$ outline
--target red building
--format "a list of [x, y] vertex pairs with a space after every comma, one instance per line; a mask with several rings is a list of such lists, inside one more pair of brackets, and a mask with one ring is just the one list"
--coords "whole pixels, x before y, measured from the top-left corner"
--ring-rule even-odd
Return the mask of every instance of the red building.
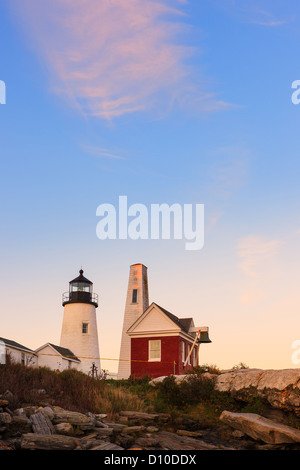
[[179, 318], [153, 302], [132, 325], [127, 332], [131, 340], [131, 376], [140, 377], [148, 375], [153, 378], [172, 374], [177, 375], [184, 374], [198, 364], [198, 350], [200, 342], [210, 342], [208, 335], [208, 327], [199, 328], [194, 326], [193, 318]]

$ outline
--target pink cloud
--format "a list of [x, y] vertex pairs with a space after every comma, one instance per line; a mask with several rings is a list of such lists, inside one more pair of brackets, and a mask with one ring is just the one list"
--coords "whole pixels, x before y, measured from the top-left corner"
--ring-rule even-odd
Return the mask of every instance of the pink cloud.
[[192, 50], [188, 46], [180, 45], [179, 38], [186, 28], [179, 20], [183, 15], [182, 9], [185, 2], [178, 0], [173, 2], [178, 8], [168, 6], [163, 0], [152, 1], [144, 0], [59, 0], [44, 1], [37, 0], [26, 0], [26, 2], [13, 2], [14, 13], [18, 16], [20, 23], [31, 37], [32, 43], [48, 66], [53, 90], [62, 96], [66, 97], [87, 114], [109, 119], [129, 113], [159, 108], [160, 112], [168, 108], [175, 102], [183, 104], [197, 102], [197, 106], [213, 110], [227, 108], [227, 103], [215, 100], [214, 95], [197, 90], [192, 80], [187, 62]]

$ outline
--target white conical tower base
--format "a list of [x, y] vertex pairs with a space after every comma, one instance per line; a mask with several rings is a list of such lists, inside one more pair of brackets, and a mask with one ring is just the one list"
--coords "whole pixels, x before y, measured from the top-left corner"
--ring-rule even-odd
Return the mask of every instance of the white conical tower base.
[[[101, 373], [97, 326], [96, 313], [96, 309], [94, 305], [86, 303], [67, 303], [64, 308], [63, 324], [61, 333], [60, 346], [70, 349], [81, 361], [79, 368], [79, 370], [87, 374], [92, 372], [93, 362], [97, 368], [97, 372]], [[83, 332], [82, 325], [87, 324], [87, 332]]]
[[[118, 373], [118, 380], [130, 378], [131, 370], [131, 345], [130, 338], [127, 332], [129, 328], [145, 310], [149, 305], [148, 286], [147, 267], [141, 264], [137, 264], [130, 266], [130, 271], [124, 317], [120, 351]], [[133, 290], [137, 290], [136, 303], [133, 302]]]

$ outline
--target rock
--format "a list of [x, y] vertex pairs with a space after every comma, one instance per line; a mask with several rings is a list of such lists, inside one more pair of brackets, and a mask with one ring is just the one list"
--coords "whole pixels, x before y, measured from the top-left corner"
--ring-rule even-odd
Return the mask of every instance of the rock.
[[107, 416], [107, 414], [96, 414], [95, 416], [97, 420], [101, 420], [106, 418]]
[[300, 443], [300, 430], [275, 422], [256, 414], [248, 413], [234, 413], [227, 411], [223, 411], [220, 417], [221, 421], [246, 434], [256, 440], [260, 440], [268, 444], [296, 443]]
[[135, 441], [135, 445], [139, 446], [143, 448], [148, 447], [155, 447], [159, 444], [159, 440], [157, 438], [149, 437], [140, 437]]
[[91, 450], [123, 450], [125, 449], [121, 447], [116, 444], [110, 443], [104, 443], [92, 448]]
[[95, 425], [95, 427], [107, 428], [108, 426], [109, 428], [108, 424], [104, 423], [100, 422], [102, 421], [96, 420]]
[[64, 435], [71, 435], [74, 433], [74, 429], [72, 425], [73, 424], [67, 423], [61, 423], [54, 425], [54, 426], [56, 433]]
[[199, 437], [203, 437], [203, 433], [199, 431], [191, 431], [183, 430], [179, 430], [178, 429], [177, 434], [183, 436], [199, 438]]
[[151, 433], [154, 433], [159, 431], [159, 428], [154, 426], [147, 426], [146, 430]]
[[31, 415], [35, 413], [39, 410], [39, 407], [37, 406], [25, 406], [22, 408], [20, 409], [23, 409], [26, 416], [30, 418]]
[[164, 413], [149, 413], [133, 411], [121, 411], [120, 410], [119, 415], [123, 417], [127, 417], [128, 419], [135, 420], [154, 421], [159, 419], [161, 420], [165, 420], [169, 418], [169, 415], [168, 415]]
[[214, 450], [219, 448], [215, 445], [207, 443], [199, 439], [183, 436], [174, 433], [163, 431], [158, 432], [155, 437], [159, 440], [159, 444], [162, 449], [165, 450]]
[[0, 415], [0, 424], [2, 424], [6, 425], [10, 423], [11, 423], [12, 419], [11, 415], [9, 413], [5, 412], [1, 412]]
[[21, 443], [21, 449], [53, 450], [74, 450], [79, 444], [78, 440], [74, 438], [69, 436], [55, 435], [41, 435], [33, 433], [27, 433], [22, 436]]
[[236, 398], [246, 400], [257, 396], [274, 408], [281, 409], [288, 412], [292, 411], [298, 416], [300, 416], [300, 369], [269, 370], [251, 369], [240, 369], [226, 372], [215, 377], [214, 384], [216, 390], [229, 393]]
[[17, 431], [21, 433], [28, 433], [32, 432], [32, 425], [29, 419], [24, 415], [15, 415], [12, 417], [12, 421], [9, 426], [10, 431]]
[[55, 410], [54, 413], [53, 423], [55, 424], [64, 423], [69, 423], [73, 425], [74, 426], [78, 426], [80, 429], [85, 430], [92, 429], [95, 425], [95, 418], [88, 416], [85, 415], [81, 413], [77, 412], [62, 410]]
[[[202, 375], [213, 382], [214, 387], [217, 391], [229, 393], [233, 397], [247, 402], [257, 397], [275, 409], [280, 409], [286, 412], [294, 412], [296, 416], [300, 417], [300, 369], [265, 370], [259, 369], [232, 369], [219, 374], [203, 373]], [[176, 383], [179, 383], [192, 375], [188, 374], [187, 375], [175, 376]], [[166, 377], [162, 376], [154, 379], [148, 383], [155, 385], [163, 381]]]
[[245, 435], [244, 433], [238, 430], [234, 430], [232, 433], [232, 437], [237, 438], [239, 439], [244, 437]]
[[10, 406], [14, 403], [15, 399], [13, 394], [8, 389], [6, 392], [1, 395], [1, 399], [3, 399], [7, 401]]
[[14, 410], [14, 415], [19, 416], [26, 416], [26, 414], [24, 408], [17, 408], [19, 409]]
[[144, 431], [145, 427], [143, 426], [126, 426], [122, 429], [122, 433], [136, 433]]
[[[101, 422], [102, 426], [98, 426], [101, 427], [112, 428], [114, 431], [119, 432], [123, 430], [123, 429], [127, 427], [125, 424], [116, 423], [108, 422], [104, 424], [106, 425], [104, 425]], [[97, 428], [99, 422], [97, 422], [96, 425]]]
[[54, 419], [55, 414], [52, 408], [48, 406], [41, 408], [40, 411], [43, 415], [47, 416], [51, 421]]
[[105, 437], [112, 436], [114, 431], [112, 428], [95, 428], [95, 432], [96, 432], [98, 436]]
[[38, 411], [30, 416], [30, 420], [32, 424], [33, 431], [38, 434], [50, 435], [54, 433], [55, 432], [54, 427], [51, 421], [46, 414], [41, 413], [43, 412]]

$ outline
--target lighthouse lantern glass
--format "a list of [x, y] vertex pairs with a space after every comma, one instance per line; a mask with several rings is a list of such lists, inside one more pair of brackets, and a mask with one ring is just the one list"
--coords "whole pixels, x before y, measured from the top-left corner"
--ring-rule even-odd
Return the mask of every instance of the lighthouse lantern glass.
[[70, 292], [92, 292], [92, 285], [88, 283], [82, 282], [73, 282], [75, 283], [70, 283]]

